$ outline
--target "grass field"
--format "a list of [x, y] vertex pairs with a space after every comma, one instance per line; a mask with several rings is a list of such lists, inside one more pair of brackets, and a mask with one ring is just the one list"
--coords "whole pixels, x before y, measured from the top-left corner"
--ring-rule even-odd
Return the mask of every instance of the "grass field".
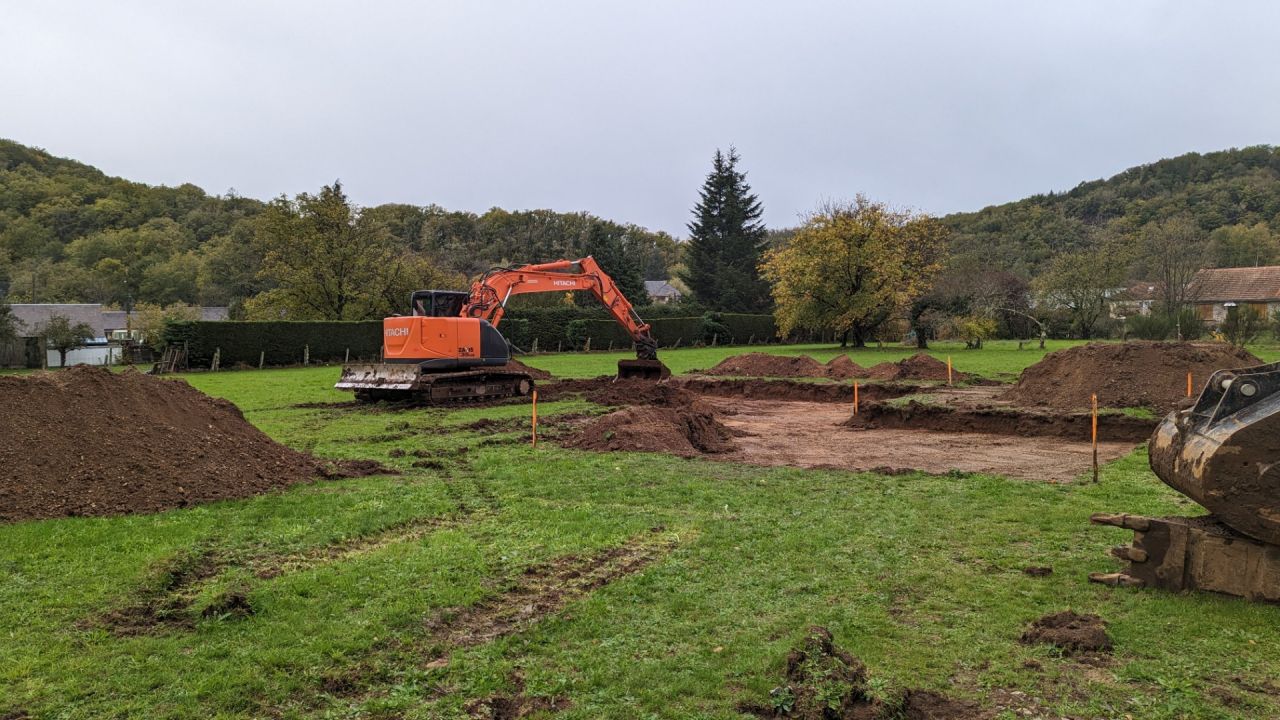
[[[324, 457], [379, 459], [403, 475], [311, 483], [280, 494], [144, 516], [29, 522], [0, 526], [0, 717], [381, 717], [464, 718], [466, 702], [523, 686], [527, 696], [563, 698], [562, 718], [735, 718], [741, 701], [764, 702], [781, 679], [786, 654], [812, 624], [829, 626], [841, 645], [867, 663], [878, 694], [920, 687], [987, 702], [1007, 697], [1045, 717], [1255, 718], [1280, 716], [1280, 608], [1220, 597], [1105, 588], [1085, 582], [1087, 572], [1114, 568], [1105, 551], [1129, 538], [1118, 529], [1090, 527], [1087, 516], [1100, 510], [1155, 514], [1200, 512], [1150, 474], [1142, 450], [1104, 468], [1100, 484], [1053, 485], [983, 476], [896, 475], [756, 467], [644, 454], [592, 454], [527, 443], [483, 444], [496, 438], [518, 439], [528, 406], [385, 412], [295, 405], [349, 399], [332, 388], [336, 367], [189, 375], [192, 385], [240, 405], [248, 419], [279, 441]], [[1030, 620], [1068, 607], [1105, 617], [1117, 648], [1111, 658], [1090, 665], [1017, 640]], [[459, 638], [440, 628], [482, 622], [506, 598], [527, 598], [530, 568], [569, 568], [551, 578], [569, 588], [559, 604], [508, 634]], [[94, 618], [167, 593], [185, 593], [195, 622], [125, 637], [106, 631]], [[994, 342], [981, 352], [938, 346], [963, 371], [1009, 378], [1042, 352]], [[575, 574], [605, 550], [627, 545], [644, 553], [640, 570], [579, 592]], [[607, 374], [621, 354], [538, 356], [527, 361], [566, 378]], [[664, 353], [674, 371], [707, 367], [742, 348], [706, 348]], [[179, 589], [175, 580], [197, 558], [215, 558], [219, 572]], [[853, 359], [863, 365], [907, 355], [908, 349], [858, 350]], [[393, 450], [436, 452], [440, 467], [417, 467]], [[542, 403], [543, 415], [587, 410], [585, 401]], [[500, 433], [464, 429], [480, 418], [511, 419]], [[254, 614], [219, 611], [223, 599], [240, 592]], [[837, 348], [791, 346], [769, 351], [831, 357]], [[1052, 565], [1048, 578], [1024, 575], [1028, 565]]]

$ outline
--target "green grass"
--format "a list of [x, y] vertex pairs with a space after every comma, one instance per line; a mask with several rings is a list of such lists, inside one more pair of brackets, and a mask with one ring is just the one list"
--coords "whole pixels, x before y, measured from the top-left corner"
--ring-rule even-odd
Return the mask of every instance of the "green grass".
[[[294, 405], [349, 399], [331, 388], [337, 367], [191, 374], [193, 386], [236, 402], [251, 421], [282, 442], [328, 457], [377, 458], [404, 475], [321, 482], [277, 494], [152, 515], [29, 522], [0, 526], [0, 710], [55, 718], [462, 717], [466, 701], [510, 689], [513, 670], [523, 673], [529, 695], [562, 695], [572, 702], [561, 718], [734, 718], [742, 700], [764, 701], [781, 676], [787, 651], [813, 623], [830, 626], [840, 644], [865, 662], [882, 693], [916, 686], [980, 700], [995, 688], [1024, 692], [1060, 717], [1254, 718], [1280, 715], [1277, 695], [1251, 691], [1280, 678], [1280, 608], [1216, 596], [1105, 588], [1085, 582], [1086, 573], [1116, 567], [1105, 551], [1127, 533], [1088, 524], [1091, 512], [1197, 513], [1197, 507], [1159, 482], [1148, 470], [1143, 450], [1104, 468], [1101, 484], [1049, 485], [984, 476], [935, 477], [753, 467], [656, 455], [579, 453], [541, 444], [480, 445], [496, 435], [459, 429], [479, 418], [507, 419], [517, 429], [528, 406], [382, 412]], [[444, 608], [469, 607], [500, 592], [531, 565], [623, 543], [657, 526], [673, 549], [644, 571], [600, 588], [521, 633], [450, 652], [447, 667], [425, 666], [435, 648], [424, 623]], [[230, 568], [196, 591], [193, 608], [204, 608], [230, 587], [246, 591], [255, 615], [198, 619], [192, 629], [121, 638], [96, 627], [92, 618], [135, 601], [168, 563], [202, 549], [215, 552]], [[1068, 607], [1104, 616], [1117, 646], [1110, 663], [1094, 668], [1016, 640], [1031, 619]], [[1039, 352], [996, 343], [981, 352], [938, 347], [965, 372], [1008, 375], [1039, 358]], [[566, 376], [609, 374], [620, 353], [531, 357], [529, 363]], [[248, 572], [262, 557], [326, 557], [326, 546], [346, 547], [364, 537], [362, 551], [316, 561], [267, 580]], [[707, 348], [664, 353], [673, 370], [708, 366], [742, 349]], [[392, 450], [446, 451], [470, 446], [466, 456], [444, 456], [444, 469], [419, 469]], [[905, 356], [910, 349], [856, 350], [860, 365]], [[572, 400], [540, 404], [543, 416], [584, 410], [586, 402]], [[1027, 565], [1051, 565], [1054, 574], [1036, 579], [1020, 572]], [[330, 680], [355, 677], [358, 693], [341, 693]], [[785, 347], [826, 360], [836, 348]], [[517, 440], [523, 431], [509, 429], [495, 436]]]

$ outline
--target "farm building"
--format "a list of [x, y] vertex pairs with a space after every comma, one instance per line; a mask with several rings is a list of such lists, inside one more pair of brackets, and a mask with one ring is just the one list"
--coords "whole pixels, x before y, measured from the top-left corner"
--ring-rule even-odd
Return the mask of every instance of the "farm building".
[[1190, 283], [1189, 294], [1200, 318], [1207, 322], [1220, 322], [1226, 319], [1230, 307], [1251, 307], [1266, 317], [1280, 309], [1280, 266], [1258, 267], [1204, 269], [1197, 272]]
[[652, 304], [667, 304], [680, 302], [683, 294], [666, 280], [646, 280], [644, 284], [647, 296]]

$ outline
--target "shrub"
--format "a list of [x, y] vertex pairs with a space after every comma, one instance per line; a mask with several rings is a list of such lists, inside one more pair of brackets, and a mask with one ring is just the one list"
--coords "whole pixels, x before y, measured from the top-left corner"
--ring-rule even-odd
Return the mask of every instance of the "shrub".
[[1222, 323], [1220, 330], [1227, 341], [1234, 345], [1241, 346], [1254, 341], [1261, 332], [1265, 322], [1261, 313], [1250, 306], [1229, 307], [1226, 319]]
[[1164, 340], [1172, 334], [1174, 325], [1174, 319], [1162, 314], [1153, 313], [1148, 315], [1137, 315], [1126, 318], [1126, 326], [1127, 334], [1138, 339], [1149, 340]]

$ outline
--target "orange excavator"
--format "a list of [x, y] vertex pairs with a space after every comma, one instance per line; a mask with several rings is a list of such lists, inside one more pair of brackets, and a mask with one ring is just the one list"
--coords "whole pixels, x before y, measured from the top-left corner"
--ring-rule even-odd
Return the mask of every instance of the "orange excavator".
[[648, 325], [591, 256], [580, 259], [491, 269], [472, 284], [470, 291], [418, 290], [410, 296], [411, 315], [390, 317], [383, 320], [383, 362], [378, 364], [347, 364], [335, 388], [355, 391], [357, 399], [365, 401], [413, 399], [436, 403], [468, 401], [528, 395], [534, 387], [533, 379], [527, 372], [503, 367], [510, 362], [510, 345], [497, 329], [511, 296], [530, 293], [590, 291], [631, 335], [638, 359], [618, 361], [618, 377], [660, 380], [669, 376], [669, 370], [657, 359], [657, 344]]

